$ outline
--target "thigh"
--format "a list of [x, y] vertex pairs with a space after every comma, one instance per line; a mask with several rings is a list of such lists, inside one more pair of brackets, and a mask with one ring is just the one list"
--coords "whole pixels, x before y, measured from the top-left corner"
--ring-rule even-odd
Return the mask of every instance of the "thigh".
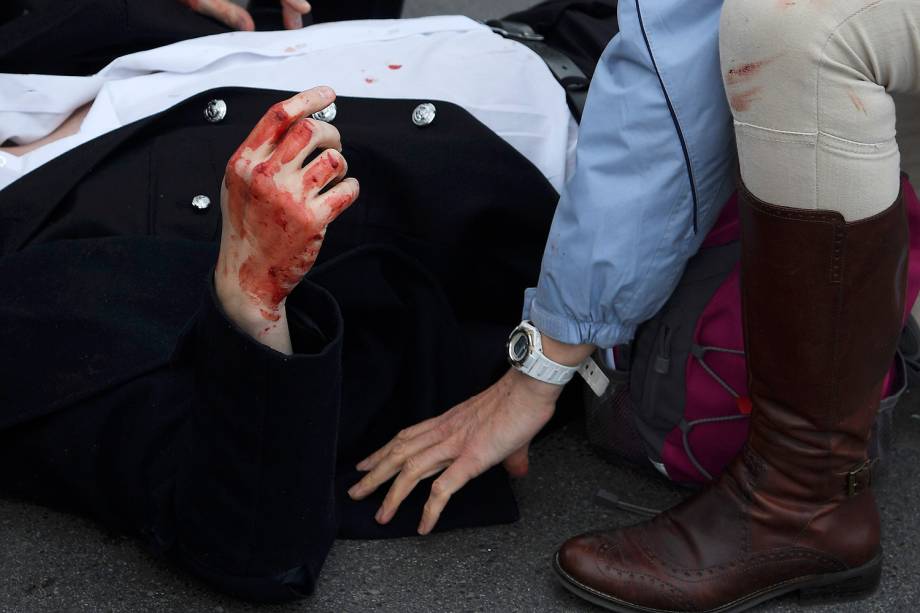
[[724, 7], [720, 36], [720, 50], [726, 91], [734, 116], [742, 175], [751, 190], [766, 200], [800, 208], [839, 210], [851, 219], [869, 215], [891, 203], [898, 196], [900, 163], [895, 124], [896, 112], [892, 94], [916, 92], [920, 87], [920, 2], [913, 0], [762, 1], [758, 0], [729, 0]]
[[864, 142], [878, 140], [881, 131], [871, 123], [851, 121], [851, 116], [871, 117], [894, 111], [892, 101], [881, 96], [885, 93], [920, 92], [920, 0], [826, 0], [809, 2], [792, 0], [728, 0], [723, 11], [720, 39], [723, 74], [731, 107], [740, 121], [749, 113], [761, 127], [806, 133], [829, 129], [838, 124], [851, 125], [855, 131], [846, 135]]

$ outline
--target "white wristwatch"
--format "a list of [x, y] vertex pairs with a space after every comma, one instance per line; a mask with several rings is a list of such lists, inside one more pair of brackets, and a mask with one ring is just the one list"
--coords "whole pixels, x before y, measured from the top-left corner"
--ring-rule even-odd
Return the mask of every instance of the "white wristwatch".
[[512, 367], [533, 378], [550, 384], [563, 385], [569, 382], [577, 372], [582, 376], [597, 396], [601, 396], [609, 384], [609, 379], [590, 356], [578, 366], [568, 366], [557, 363], [544, 355], [542, 347], [542, 334], [530, 321], [524, 321], [512, 331], [507, 344], [508, 358]]

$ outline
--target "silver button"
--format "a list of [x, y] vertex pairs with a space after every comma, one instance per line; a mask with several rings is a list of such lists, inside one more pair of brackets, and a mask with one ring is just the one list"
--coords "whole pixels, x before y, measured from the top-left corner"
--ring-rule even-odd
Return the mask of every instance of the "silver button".
[[337, 108], [335, 103], [333, 103], [328, 106], [322, 110], [312, 114], [313, 119], [330, 123], [336, 118], [337, 114]]
[[205, 109], [204, 114], [208, 122], [215, 123], [222, 121], [225, 117], [227, 113], [227, 105], [223, 99], [214, 99], [209, 101]]
[[421, 127], [425, 127], [431, 124], [435, 120], [436, 108], [432, 103], [424, 103], [417, 106], [412, 113], [412, 120], [415, 125]]
[[191, 203], [194, 208], [201, 211], [205, 210], [209, 207], [211, 202], [209, 197], [204, 195], [197, 195], [192, 199]]

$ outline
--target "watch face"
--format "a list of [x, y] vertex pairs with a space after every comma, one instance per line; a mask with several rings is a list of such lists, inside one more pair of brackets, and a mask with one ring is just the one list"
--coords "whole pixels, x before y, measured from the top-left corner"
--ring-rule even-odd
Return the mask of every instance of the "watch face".
[[528, 335], [523, 331], [519, 331], [512, 335], [509, 341], [509, 358], [516, 363], [522, 363], [529, 353], [530, 343]]

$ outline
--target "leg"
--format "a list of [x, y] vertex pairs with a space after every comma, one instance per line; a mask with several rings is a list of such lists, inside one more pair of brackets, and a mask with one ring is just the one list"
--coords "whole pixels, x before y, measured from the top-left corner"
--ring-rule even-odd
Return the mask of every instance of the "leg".
[[880, 399], [882, 381], [893, 355], [903, 312], [907, 250], [906, 216], [899, 197], [898, 152], [894, 139], [894, 110], [886, 89], [908, 91], [917, 87], [919, 3], [894, 0], [860, 1], [729, 0], [723, 14], [722, 49], [726, 87], [736, 120], [742, 175], [747, 185], [741, 197], [743, 302], [752, 412], [750, 435], [745, 449], [708, 490], [643, 525], [570, 539], [559, 552], [555, 566], [568, 589], [617, 611], [741, 611], [795, 590], [805, 596], [856, 597], [873, 591], [881, 573], [878, 512], [869, 486], [870, 468], [866, 463], [867, 441]]
[[839, 211], [848, 221], [866, 218], [885, 209], [899, 196], [900, 156], [895, 138], [895, 106], [891, 94], [920, 94], [920, 5], [910, 0], [852, 0], [811, 2], [738, 0], [725, 3], [720, 41], [725, 86], [734, 116], [742, 179], [749, 190], [760, 199], [800, 209]]

